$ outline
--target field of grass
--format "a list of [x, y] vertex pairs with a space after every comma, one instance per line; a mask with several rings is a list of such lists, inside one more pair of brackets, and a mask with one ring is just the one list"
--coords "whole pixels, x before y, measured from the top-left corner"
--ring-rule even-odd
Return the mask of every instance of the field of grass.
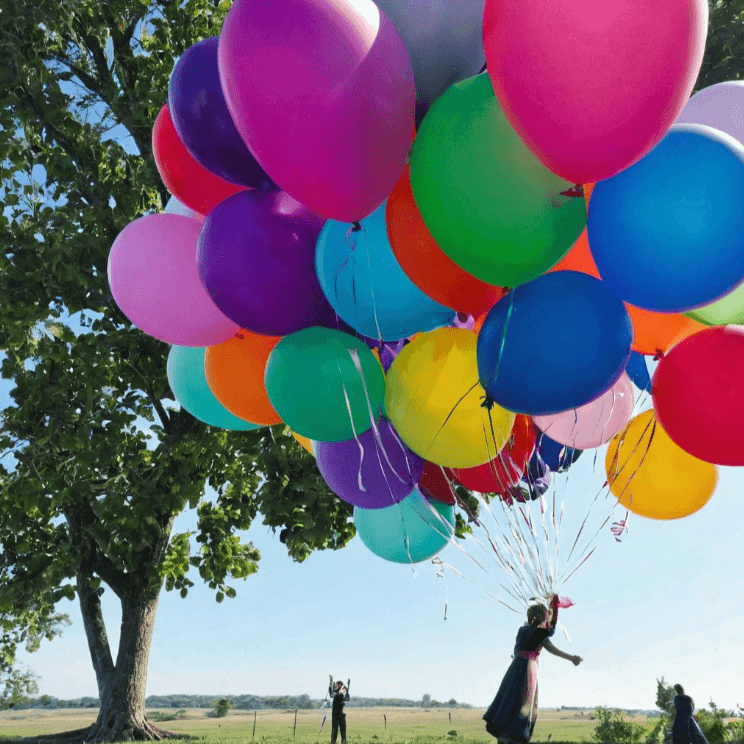
[[[495, 744], [495, 740], [486, 733], [482, 719], [483, 709], [347, 708], [348, 744], [432, 744], [445, 741], [454, 743]], [[299, 710], [295, 721], [295, 710], [265, 710], [256, 712], [254, 733], [254, 711], [232, 711], [221, 719], [208, 717], [205, 709], [189, 709], [181, 719], [156, 723], [159, 727], [193, 740], [217, 744], [310, 744], [327, 744], [330, 740], [330, 714], [321, 732], [322, 710]], [[94, 722], [97, 712], [93, 709], [7, 711], [0, 713], [0, 741], [10, 741], [28, 737], [52, 734], [82, 728]], [[591, 742], [596, 721], [590, 719], [592, 711], [561, 711], [553, 709], [541, 709], [533, 742]], [[155, 710], [147, 712], [155, 720], [158, 713], [173, 714], [172, 710]], [[631, 720], [646, 722], [645, 716]]]

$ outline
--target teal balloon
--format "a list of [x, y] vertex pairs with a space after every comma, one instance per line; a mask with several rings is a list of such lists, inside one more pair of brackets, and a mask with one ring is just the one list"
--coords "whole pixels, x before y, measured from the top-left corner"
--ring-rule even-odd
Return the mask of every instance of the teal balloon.
[[316, 441], [345, 441], [368, 430], [379, 415], [385, 391], [384, 375], [380, 364], [365, 343], [350, 335], [336, 330], [314, 326], [285, 336], [272, 351], [267, 362], [265, 374], [265, 386], [270, 402], [283, 421], [295, 432]]
[[443, 549], [454, 534], [455, 523], [454, 506], [426, 498], [415, 488], [411, 494], [399, 503], [380, 509], [354, 508], [354, 522], [358, 533], [365, 546], [376, 555], [388, 561], [407, 564], [429, 560]]
[[167, 376], [172, 391], [177, 402], [196, 418], [210, 425], [229, 430], [245, 431], [261, 428], [257, 425], [246, 421], [229, 412], [217, 399], [207, 385], [204, 368], [205, 347], [185, 347], [173, 345], [169, 353], [167, 363]]
[[400, 266], [389, 242], [385, 217], [386, 203], [360, 222], [361, 230], [351, 230], [349, 224], [330, 220], [326, 222], [317, 241], [316, 254], [316, 271], [324, 294], [338, 315], [355, 330], [369, 338], [396, 341], [421, 331], [428, 331], [447, 324], [455, 317], [455, 311], [436, 302], [417, 287]]

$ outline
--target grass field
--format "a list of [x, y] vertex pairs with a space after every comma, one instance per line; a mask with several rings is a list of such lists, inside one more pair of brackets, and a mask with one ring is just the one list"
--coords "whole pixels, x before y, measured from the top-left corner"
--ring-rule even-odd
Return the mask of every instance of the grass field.
[[[431, 744], [444, 741], [495, 744], [495, 740], [486, 733], [482, 719], [483, 709], [359, 708], [347, 708], [348, 744]], [[256, 712], [254, 736], [254, 713], [250, 711], [230, 711], [226, 718], [208, 718], [204, 709], [189, 709], [183, 719], [162, 722], [155, 725], [174, 733], [216, 744], [287, 744], [327, 744], [330, 739], [330, 715], [321, 732], [322, 711], [318, 710], [299, 710], [295, 721], [295, 710], [265, 710]], [[94, 722], [97, 712], [93, 709], [7, 711], [0, 713], [0, 740], [8, 741], [82, 728]], [[591, 742], [596, 721], [590, 720], [591, 711], [561, 711], [553, 709], [541, 709], [533, 742]], [[152, 710], [148, 714], [164, 713], [173, 714], [172, 710]], [[629, 720], [646, 722], [645, 716]]]

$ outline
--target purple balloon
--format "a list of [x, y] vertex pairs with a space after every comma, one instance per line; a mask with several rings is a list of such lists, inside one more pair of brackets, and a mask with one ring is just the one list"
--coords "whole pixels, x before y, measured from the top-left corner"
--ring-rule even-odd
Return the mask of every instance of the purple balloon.
[[279, 191], [243, 191], [218, 204], [205, 220], [198, 241], [197, 259], [202, 280], [210, 296], [223, 313], [243, 328], [263, 335], [282, 336], [312, 326], [331, 327], [335, 314], [322, 291], [315, 272], [315, 244], [324, 221], [286, 193]]
[[727, 81], [710, 86], [699, 91], [693, 95], [687, 103], [677, 119], [676, 124], [687, 123], [701, 124], [715, 128], [732, 136], [744, 145], [744, 81]]
[[173, 70], [168, 87], [168, 107], [176, 131], [190, 153], [201, 165], [222, 178], [237, 184], [256, 188], [265, 185], [275, 186], [250, 152], [237, 131], [227, 107], [220, 84], [217, 59], [218, 37], [210, 37], [193, 45], [180, 57]]
[[340, 442], [316, 442], [316, 458], [319, 469], [329, 487], [342, 499], [356, 506], [368, 509], [384, 508], [403, 500], [412, 492], [423, 472], [423, 460], [404, 445], [389, 421], [380, 418], [373, 428], [361, 434], [358, 438]]

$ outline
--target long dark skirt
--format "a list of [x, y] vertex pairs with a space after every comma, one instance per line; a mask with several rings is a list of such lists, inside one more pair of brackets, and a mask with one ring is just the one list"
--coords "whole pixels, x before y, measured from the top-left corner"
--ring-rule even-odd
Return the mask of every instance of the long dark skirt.
[[503, 679], [496, 696], [483, 717], [486, 722], [486, 730], [500, 741], [515, 744], [527, 744], [531, 739], [537, 719], [538, 707], [538, 697], [537, 660], [517, 657], [511, 663]]
[[707, 740], [702, 731], [699, 725], [692, 715], [685, 715], [678, 712], [675, 718], [672, 731], [672, 736], [673, 744], [708, 744]]

